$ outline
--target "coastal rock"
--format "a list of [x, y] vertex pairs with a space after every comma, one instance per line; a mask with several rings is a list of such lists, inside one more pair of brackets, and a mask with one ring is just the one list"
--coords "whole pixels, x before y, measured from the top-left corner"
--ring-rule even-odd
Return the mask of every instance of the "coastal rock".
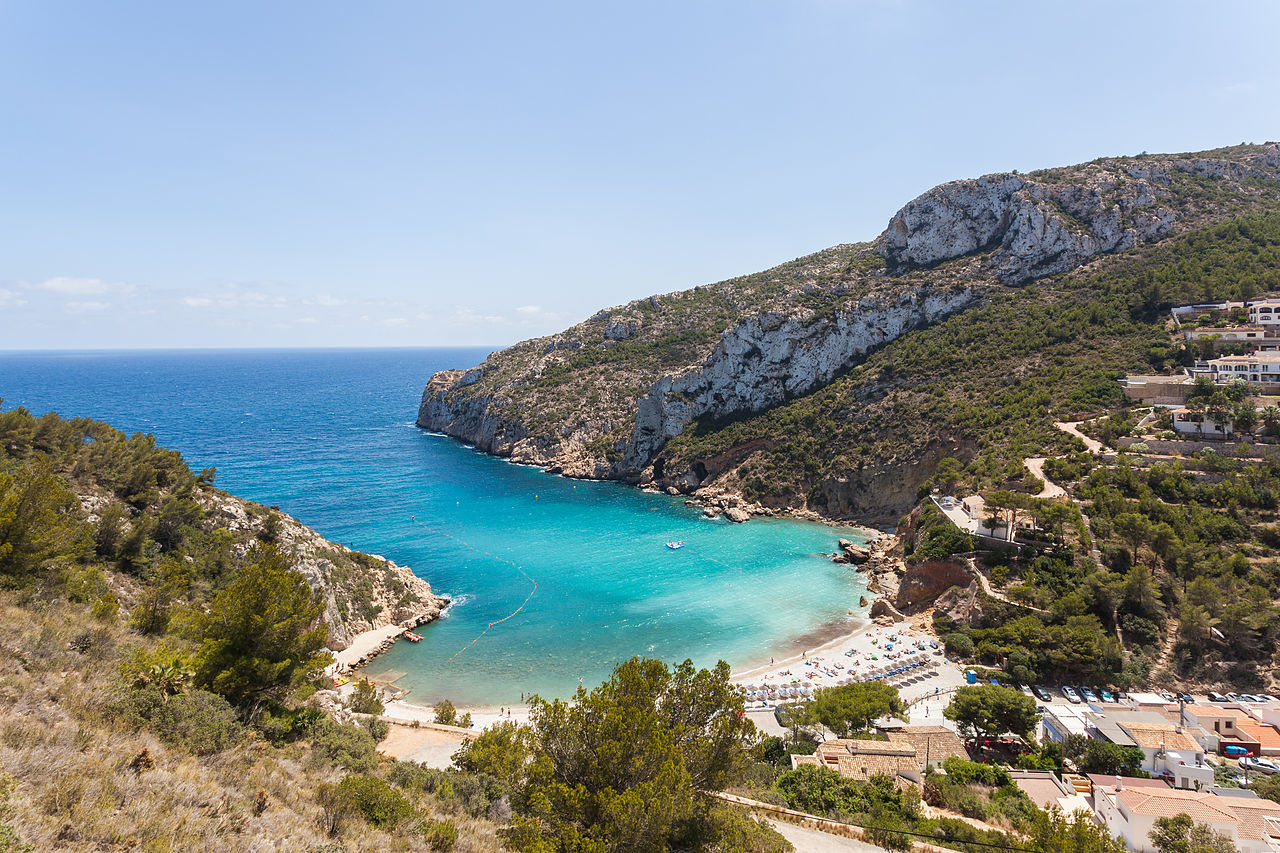
[[948, 560], [930, 560], [908, 566], [894, 600], [898, 608], [906, 610], [923, 605], [930, 605], [945, 591], [955, 586], [966, 587], [975, 579], [969, 569], [963, 564]]
[[[492, 353], [478, 369], [440, 371], [425, 386], [416, 423], [474, 444], [479, 450], [577, 477], [615, 479], [685, 494], [714, 485], [767, 496], [770, 508], [813, 517], [889, 522], [915, 503], [917, 490], [944, 457], [970, 458], [969, 437], [944, 428], [910, 446], [883, 439], [864, 445], [851, 430], [837, 450], [840, 466], [820, 465], [779, 482], [778, 460], [767, 458], [783, 437], [735, 425], [815, 391], [858, 368], [870, 351], [988, 300], [1003, 299], [1026, 282], [1078, 268], [1108, 253], [1121, 252], [1264, 205], [1280, 172], [1280, 145], [1270, 143], [1195, 154], [1114, 158], [1028, 174], [1000, 173], [938, 186], [904, 205], [873, 243], [838, 245], [757, 274], [639, 300], [600, 312], [568, 330]], [[856, 392], [841, 412], [822, 414], [856, 424], [883, 400], [920, 392], [905, 387], [889, 365], [856, 379]], [[696, 423], [700, 440], [680, 442]], [[872, 417], [867, 430], [882, 432]]]
[[751, 517], [749, 513], [742, 509], [737, 507], [730, 507], [724, 510], [725, 517], [730, 521], [736, 523], [743, 523], [749, 521]]
[[434, 594], [430, 585], [407, 568], [378, 556], [360, 553], [328, 540], [290, 516], [213, 489], [203, 489], [195, 494], [203, 509], [223, 526], [234, 532], [249, 534], [248, 538], [234, 548], [238, 556], [243, 557], [253, 542], [271, 540], [280, 551], [290, 557], [296, 569], [323, 598], [325, 605], [323, 618], [328, 629], [328, 648], [335, 651], [347, 649], [356, 634], [391, 625], [419, 625], [437, 618], [450, 601]]
[[871, 605], [869, 615], [873, 620], [888, 619], [895, 623], [904, 621], [907, 617], [896, 608], [886, 599], [882, 597], [874, 600]]
[[855, 564], [864, 564], [872, 557], [872, 550], [866, 546], [860, 545], [849, 540], [842, 538], [838, 540], [838, 544], [846, 556], [848, 562]]

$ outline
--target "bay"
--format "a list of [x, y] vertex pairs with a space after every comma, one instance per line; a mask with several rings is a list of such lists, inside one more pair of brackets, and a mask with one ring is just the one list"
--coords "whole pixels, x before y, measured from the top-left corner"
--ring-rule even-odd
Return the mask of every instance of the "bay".
[[[681, 500], [616, 484], [570, 480], [480, 454], [453, 439], [425, 432], [413, 424], [423, 385], [433, 371], [480, 363], [486, 349], [49, 352], [0, 352], [0, 393], [4, 407], [98, 418], [127, 432], [150, 431], [165, 445], [180, 451], [194, 470], [217, 467], [219, 488], [281, 509], [335, 541], [403, 563], [457, 602], [442, 620], [423, 627], [421, 644], [399, 643], [370, 667], [411, 691], [411, 700], [427, 703], [445, 697], [462, 706], [513, 704], [523, 692], [566, 697], [581, 683], [594, 686], [620, 661], [637, 654], [709, 665], [721, 658], [741, 667], [811, 645], [862, 620], [860, 576], [825, 557], [840, 536], [857, 539], [857, 530], [795, 521], [758, 519], [739, 525], [705, 519]], [[678, 551], [664, 547], [672, 539], [688, 543]]]

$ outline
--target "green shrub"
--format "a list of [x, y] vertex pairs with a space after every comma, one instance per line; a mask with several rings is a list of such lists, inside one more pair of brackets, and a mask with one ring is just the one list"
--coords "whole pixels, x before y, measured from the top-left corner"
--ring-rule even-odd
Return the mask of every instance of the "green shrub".
[[415, 810], [406, 797], [386, 782], [376, 777], [361, 775], [353, 775], [345, 778], [337, 785], [338, 791], [347, 796], [357, 812], [362, 815], [367, 822], [376, 827], [388, 830], [394, 828], [402, 822], [414, 816]]
[[386, 738], [389, 732], [389, 724], [385, 721], [375, 717], [362, 722], [362, 724], [369, 733], [375, 742], [380, 742]]
[[223, 750], [240, 741], [244, 734], [244, 729], [231, 705], [222, 697], [206, 691], [195, 689], [171, 698], [154, 709], [149, 727], [162, 740], [170, 745], [183, 747], [198, 755], [205, 755]]
[[424, 819], [419, 829], [431, 849], [443, 853], [452, 850], [458, 840], [458, 831], [456, 825], [450, 820], [436, 820]]
[[437, 703], [434, 707], [434, 719], [435, 723], [443, 725], [454, 725], [457, 721], [456, 709], [449, 700], [445, 699]]
[[379, 715], [383, 713], [384, 706], [379, 697], [376, 687], [366, 679], [357, 683], [348, 702], [349, 709], [356, 713]]
[[357, 771], [371, 771], [376, 765], [376, 743], [368, 730], [355, 725], [337, 723], [326, 717], [318, 721], [312, 729], [312, 759], [320, 765], [335, 765]]

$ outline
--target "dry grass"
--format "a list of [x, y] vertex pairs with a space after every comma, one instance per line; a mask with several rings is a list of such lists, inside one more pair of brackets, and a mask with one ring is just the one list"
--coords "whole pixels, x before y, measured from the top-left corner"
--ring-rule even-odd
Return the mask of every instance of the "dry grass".
[[[330, 839], [321, 834], [316, 787], [341, 777], [337, 770], [317, 770], [304, 744], [277, 748], [255, 738], [212, 756], [199, 757], [161, 742], [147, 732], [127, 731], [112, 720], [105, 706], [112, 696], [119, 663], [143, 642], [117, 624], [93, 623], [83, 609], [69, 605], [22, 602], [14, 593], [0, 594], [0, 622], [6, 629], [0, 640], [0, 783], [12, 779], [6, 823], [37, 851], [172, 851], [217, 850], [223, 853], [314, 850], [401, 851], [426, 849], [424, 841], [409, 830], [388, 833], [375, 830], [359, 821], [348, 821], [340, 838]], [[490, 853], [501, 850], [494, 823], [451, 814], [430, 798], [417, 802], [424, 813], [438, 819], [448, 817], [458, 825], [458, 853]], [[135, 760], [146, 749], [150, 760]]]

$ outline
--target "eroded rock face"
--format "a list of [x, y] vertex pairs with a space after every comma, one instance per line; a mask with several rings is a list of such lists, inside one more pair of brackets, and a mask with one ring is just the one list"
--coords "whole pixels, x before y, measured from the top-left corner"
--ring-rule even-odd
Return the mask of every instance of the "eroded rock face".
[[881, 254], [896, 267], [921, 267], [985, 250], [993, 250], [989, 265], [1003, 280], [1020, 281], [1069, 270], [1100, 253], [1123, 251], [1142, 243], [1160, 239], [1174, 232], [1175, 214], [1157, 203], [1161, 183], [1168, 183], [1168, 171], [1136, 169], [1125, 174], [1102, 168], [1091, 168], [1069, 185], [1051, 184], [1011, 174], [997, 174], [938, 186], [904, 206], [891, 220], [881, 239]]
[[938, 597], [952, 587], [968, 587], [973, 581], [973, 575], [966, 566], [954, 561], [937, 561], [931, 560], [909, 566], [898, 589], [895, 602], [897, 607], [904, 610], [922, 605], [927, 606], [933, 604]]
[[619, 472], [631, 476], [643, 470], [667, 441], [681, 433], [692, 421], [706, 414], [720, 419], [741, 412], [759, 412], [826, 383], [870, 350], [975, 302], [980, 294], [972, 288], [934, 289], [923, 287], [888, 302], [867, 298], [856, 309], [836, 312], [834, 318], [815, 320], [810, 313], [783, 314], [773, 311], [749, 318], [723, 334], [710, 356], [701, 366], [657, 380], [638, 404], [635, 426]]

